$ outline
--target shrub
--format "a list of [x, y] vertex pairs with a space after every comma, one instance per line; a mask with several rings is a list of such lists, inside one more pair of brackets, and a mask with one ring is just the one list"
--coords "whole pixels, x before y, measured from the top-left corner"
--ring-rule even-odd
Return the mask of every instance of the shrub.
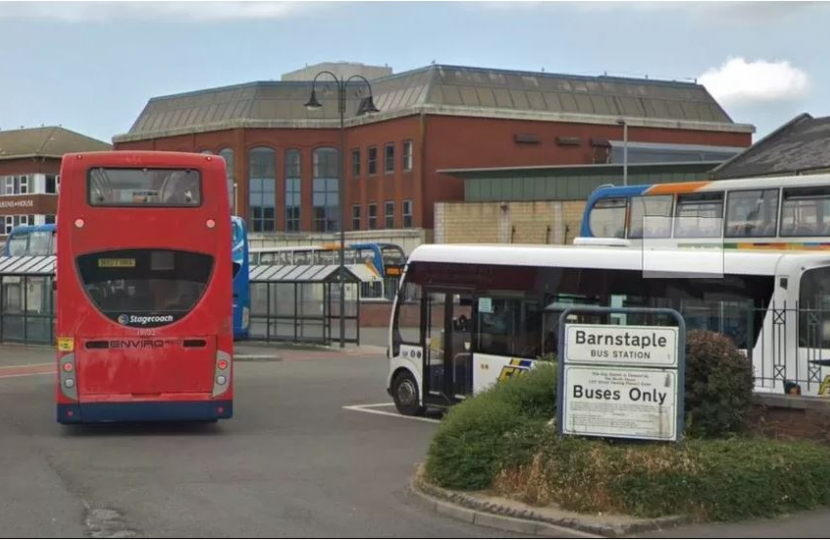
[[503, 471], [493, 485], [500, 493], [536, 504], [557, 503], [566, 509], [581, 512], [610, 512], [646, 517], [673, 515], [690, 515], [700, 519], [731, 520], [768, 516], [830, 504], [830, 449], [807, 441], [786, 442], [761, 439], [690, 440], [684, 445], [619, 443], [570, 437], [561, 440], [551, 437], [529, 464]]
[[745, 431], [753, 401], [753, 371], [751, 363], [726, 336], [710, 331], [695, 330], [688, 333], [686, 345], [686, 377], [685, 394], [686, 430], [688, 435], [698, 437], [721, 437]]
[[453, 408], [447, 415], [431, 443], [426, 464], [426, 474], [431, 480], [444, 487], [459, 489], [479, 489], [489, 486], [497, 473], [505, 467], [516, 466], [528, 462], [539, 447], [540, 440], [549, 429], [545, 425], [555, 414], [556, 392], [556, 368], [554, 364], [542, 364], [527, 373], [504, 381]]

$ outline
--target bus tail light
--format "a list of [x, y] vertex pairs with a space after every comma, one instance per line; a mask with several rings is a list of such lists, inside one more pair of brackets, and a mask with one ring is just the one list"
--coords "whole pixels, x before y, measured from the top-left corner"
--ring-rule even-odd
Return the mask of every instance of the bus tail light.
[[230, 382], [231, 355], [223, 351], [217, 351], [214, 378], [214, 383], [212, 395], [214, 397], [221, 395], [228, 390]]
[[75, 401], [78, 399], [77, 386], [75, 372], [75, 361], [74, 354], [67, 354], [61, 358], [61, 369], [59, 372], [60, 386], [61, 392], [65, 397]]

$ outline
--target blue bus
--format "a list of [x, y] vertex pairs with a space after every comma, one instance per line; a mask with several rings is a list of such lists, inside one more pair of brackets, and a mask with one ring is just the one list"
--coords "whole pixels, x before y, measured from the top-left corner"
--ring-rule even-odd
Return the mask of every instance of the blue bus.
[[234, 340], [245, 339], [249, 338], [250, 314], [249, 262], [249, 250], [246, 227], [243, 218], [232, 216], [232, 232], [233, 288], [233, 310]]
[[[233, 249], [232, 253], [233, 261], [234, 335], [235, 339], [247, 339], [249, 332], [250, 300], [249, 281], [249, 255], [247, 233], [244, 220], [232, 215]], [[51, 224], [30, 226], [18, 226], [12, 230], [7, 241], [0, 254], [4, 256], [40, 256], [55, 255], [56, 249], [56, 224]]]
[[12, 230], [0, 255], [7, 256], [40, 256], [55, 255], [56, 249], [56, 224], [46, 224], [44, 225], [23, 225], [16, 227]]

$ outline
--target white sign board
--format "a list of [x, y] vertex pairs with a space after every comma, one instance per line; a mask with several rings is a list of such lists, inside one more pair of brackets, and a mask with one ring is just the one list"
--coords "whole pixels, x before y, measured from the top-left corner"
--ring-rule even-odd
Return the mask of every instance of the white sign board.
[[566, 365], [564, 390], [563, 433], [577, 435], [675, 441], [677, 429], [676, 399], [677, 393], [677, 373], [673, 370], [643, 369], [598, 366]]
[[565, 326], [564, 355], [561, 366], [560, 427], [562, 434], [671, 441], [678, 439], [678, 411], [682, 409], [678, 384], [679, 356], [679, 331], [677, 327], [570, 324]]
[[629, 365], [663, 367], [676, 367], [678, 363], [677, 352], [678, 331], [676, 327], [642, 326], [623, 326], [576, 324], [568, 324], [566, 335], [566, 354], [568, 362], [615, 365]]

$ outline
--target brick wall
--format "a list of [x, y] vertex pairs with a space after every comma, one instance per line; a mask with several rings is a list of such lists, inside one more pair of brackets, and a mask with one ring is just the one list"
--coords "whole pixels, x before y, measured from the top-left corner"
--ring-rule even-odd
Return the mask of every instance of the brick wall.
[[530, 202], [435, 203], [435, 243], [567, 244], [571, 243], [578, 232], [584, 206], [584, 201], [528, 201]]
[[754, 408], [750, 422], [751, 429], [758, 434], [778, 439], [805, 439], [823, 443], [830, 443], [830, 401], [813, 398], [806, 398], [772, 395], [767, 395], [758, 397], [758, 403]]

